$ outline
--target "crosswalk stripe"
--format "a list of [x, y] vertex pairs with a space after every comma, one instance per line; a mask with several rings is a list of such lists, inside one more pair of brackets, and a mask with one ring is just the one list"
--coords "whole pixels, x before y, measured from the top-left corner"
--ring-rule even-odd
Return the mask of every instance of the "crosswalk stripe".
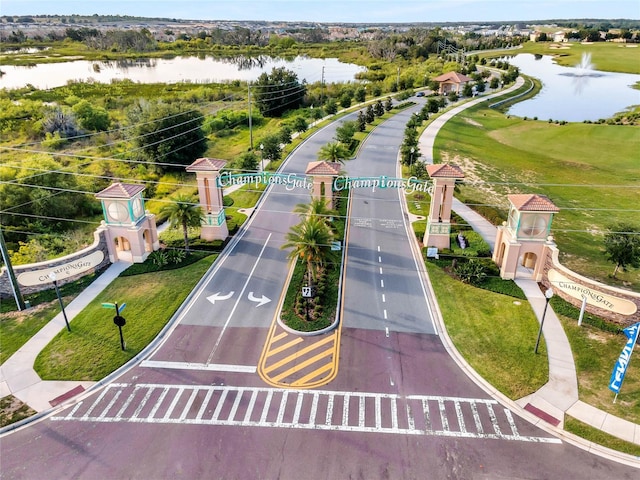
[[[512, 440], [533, 442], [560, 443], [556, 438], [520, 435], [513, 413], [502, 407], [495, 400], [421, 395], [402, 396], [398, 394], [336, 391], [280, 389], [260, 387], [240, 387], [217, 385], [112, 384], [107, 386], [97, 395], [81, 401], [69, 409], [68, 413], [51, 418], [56, 421], [120, 422], [242, 426], [331, 430], [396, 434], [446, 436], [451, 437]], [[213, 409], [213, 415], [205, 414], [209, 409]]]

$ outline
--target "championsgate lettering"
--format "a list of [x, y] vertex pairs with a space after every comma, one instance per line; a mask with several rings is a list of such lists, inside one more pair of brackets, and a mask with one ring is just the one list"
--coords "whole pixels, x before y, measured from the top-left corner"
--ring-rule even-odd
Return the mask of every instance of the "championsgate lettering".
[[[337, 176], [332, 183], [333, 191], [339, 191], [357, 188], [386, 189], [386, 188], [403, 189], [406, 193], [419, 192], [431, 193], [431, 183], [420, 180], [416, 177], [410, 177], [406, 179], [383, 176], [373, 177], [359, 177]], [[242, 174], [232, 174], [224, 171], [217, 179], [217, 186], [222, 188], [231, 186], [253, 184], [256, 188], [260, 185], [283, 185], [288, 191], [299, 188], [306, 190], [313, 190], [313, 181], [306, 177], [301, 177], [295, 174], [285, 174], [265, 172]]]
[[231, 174], [224, 171], [217, 179], [217, 186], [223, 188], [238, 185], [254, 184], [256, 188], [261, 185], [283, 185], [288, 191], [298, 188], [308, 190], [313, 189], [313, 183], [309, 181], [306, 177], [300, 177], [294, 174], [284, 174], [265, 172], [250, 174]]
[[347, 189], [360, 188], [369, 188], [373, 189], [378, 188], [384, 189], [389, 188], [402, 189], [409, 193], [417, 191], [427, 193], [431, 193], [431, 183], [419, 180], [417, 177], [410, 177], [406, 179], [383, 176], [375, 177], [357, 177], [337, 176], [333, 183], [333, 187], [334, 191], [339, 191]]

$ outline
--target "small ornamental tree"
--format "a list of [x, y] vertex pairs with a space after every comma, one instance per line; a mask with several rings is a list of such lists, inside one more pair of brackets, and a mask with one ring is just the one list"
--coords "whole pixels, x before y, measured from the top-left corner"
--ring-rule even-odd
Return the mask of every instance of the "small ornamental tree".
[[375, 116], [380, 117], [385, 114], [385, 109], [381, 101], [382, 100], [378, 100], [375, 105], [374, 110], [374, 112]]
[[604, 243], [607, 259], [615, 264], [615, 268], [613, 274], [614, 279], [619, 269], [627, 271], [628, 267], [640, 268], [640, 230], [629, 224], [620, 224], [610, 228], [604, 239]]
[[366, 122], [370, 124], [371, 122], [372, 124], [375, 119], [375, 115], [374, 110], [372, 104], [368, 105], [365, 114], [365, 118]]
[[363, 111], [359, 111], [357, 120], [358, 130], [358, 131], [363, 132], [366, 130], [366, 120], [365, 115]]

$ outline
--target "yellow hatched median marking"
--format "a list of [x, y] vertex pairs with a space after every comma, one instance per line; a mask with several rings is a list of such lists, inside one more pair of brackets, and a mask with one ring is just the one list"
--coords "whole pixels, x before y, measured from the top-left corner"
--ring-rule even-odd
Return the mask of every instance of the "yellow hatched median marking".
[[[334, 350], [330, 349], [327, 349], [314, 356], [307, 359], [291, 368], [272, 378], [273, 380], [278, 381], [314, 363], [322, 358], [332, 355]], [[300, 357], [307, 352], [312, 350], [314, 346], [305, 348], [306, 352], [298, 352], [269, 367], [268, 369], [264, 369], [266, 373], [270, 372], [285, 364], [289, 363], [293, 360]]]
[[314, 371], [305, 376], [298, 380], [292, 383], [291, 386], [299, 388], [303, 386], [315, 386], [315, 384], [306, 384], [309, 380], [316, 377], [325, 372], [330, 370], [334, 365], [332, 364], [326, 364], [324, 367]]
[[[268, 356], [270, 356], [279, 353], [292, 347], [299, 343], [305, 341], [300, 337], [296, 337], [294, 340], [290, 341], [285, 344], [275, 348], [271, 349], [268, 350]], [[272, 341], [270, 342], [269, 343], [269, 348], [274, 342]]]

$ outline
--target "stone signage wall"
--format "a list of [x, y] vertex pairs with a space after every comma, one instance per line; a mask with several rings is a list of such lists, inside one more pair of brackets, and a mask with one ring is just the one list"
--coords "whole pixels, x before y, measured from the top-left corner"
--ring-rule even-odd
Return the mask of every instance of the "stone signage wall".
[[558, 259], [559, 251], [557, 247], [553, 246], [547, 249], [548, 253], [545, 262], [543, 279], [541, 283], [547, 288], [551, 287], [555, 293], [568, 302], [580, 309], [584, 298], [587, 297], [586, 311], [615, 323], [624, 328], [640, 321], [640, 293], [630, 291], [605, 285], [586, 278], [572, 271], [561, 265]]
[[[110, 265], [104, 227], [100, 227], [94, 233], [94, 243], [89, 247], [69, 255], [52, 260], [31, 264], [13, 266], [15, 277], [19, 279], [21, 274], [33, 272], [33, 275], [28, 275], [30, 285], [24, 285], [19, 282], [20, 291], [24, 295], [52, 288], [52, 283], [48, 281], [37, 282], [38, 276], [35, 272], [41, 272], [45, 274], [59, 266], [61, 271], [56, 274], [58, 285], [68, 283]], [[0, 298], [14, 298], [7, 272], [4, 266], [0, 272]], [[91, 268], [87, 269], [83, 259], [93, 260], [100, 257], [95, 252], [102, 252], [102, 260], [91, 264]], [[77, 274], [73, 273], [76, 269], [81, 272]]]

